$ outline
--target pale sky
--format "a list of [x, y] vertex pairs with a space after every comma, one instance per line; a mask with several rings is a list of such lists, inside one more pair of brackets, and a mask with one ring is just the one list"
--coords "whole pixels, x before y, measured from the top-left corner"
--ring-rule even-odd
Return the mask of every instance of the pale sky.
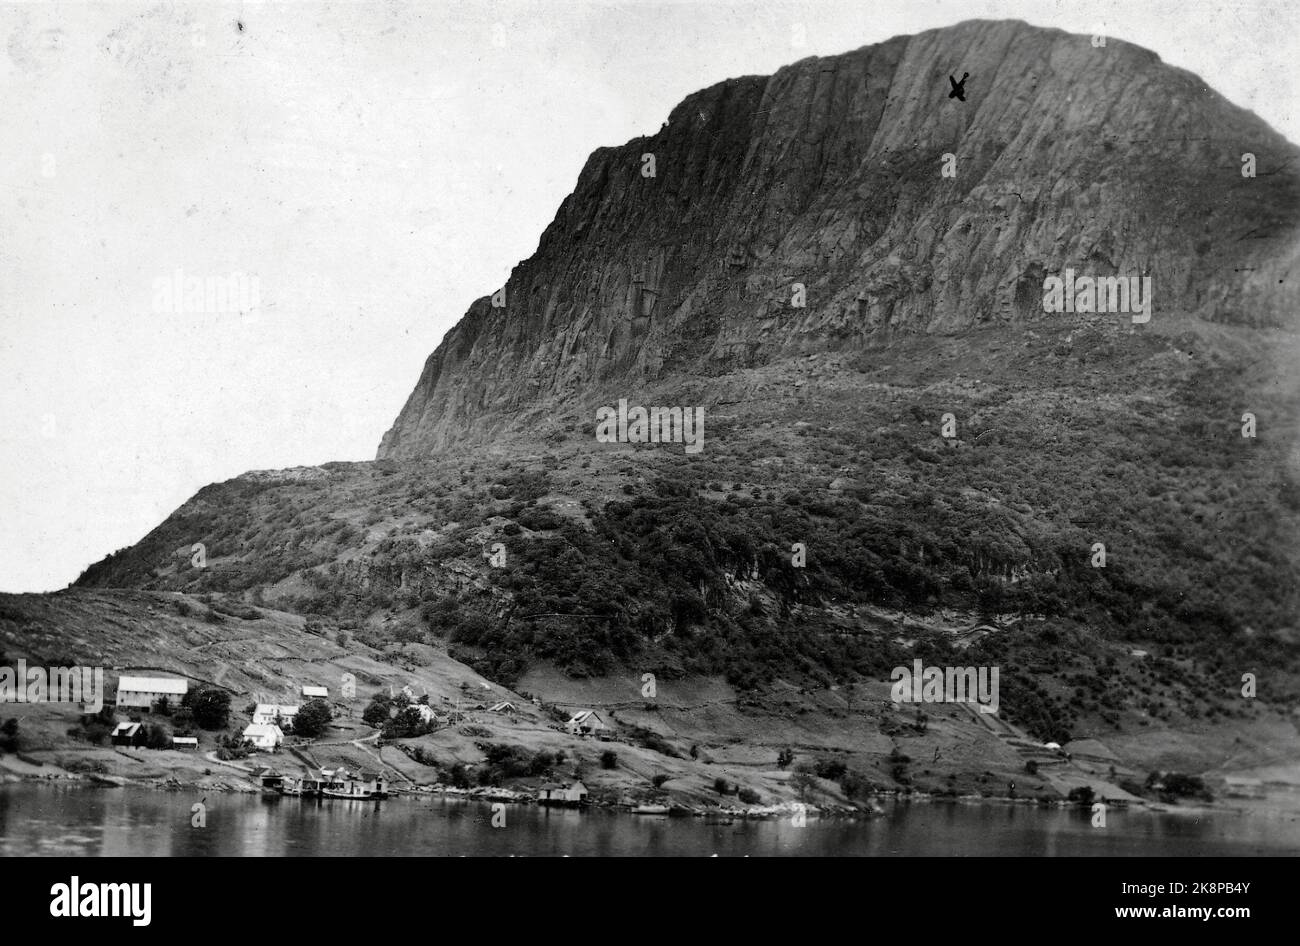
[[[1082, 33], [1102, 32], [1149, 47], [1300, 142], [1296, 92], [1300, 12], [1287, 2], [874, 2], [479, 2], [418, 3], [9, 3], [0, 11], [0, 592], [63, 588], [90, 562], [137, 541], [200, 487], [251, 470], [371, 458], [435, 346], [476, 297], [491, 293], [536, 244], [593, 149], [655, 132], [684, 95], [728, 77], [767, 73], [807, 55], [826, 55], [975, 17], [1012, 18]], [[256, 318], [158, 304], [156, 282], [169, 286], [178, 269], [183, 277], [210, 279], [242, 273], [257, 292]]]

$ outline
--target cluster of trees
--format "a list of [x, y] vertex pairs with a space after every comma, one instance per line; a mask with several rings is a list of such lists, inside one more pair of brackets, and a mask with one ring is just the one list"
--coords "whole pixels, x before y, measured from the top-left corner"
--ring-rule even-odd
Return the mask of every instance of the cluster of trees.
[[563, 751], [554, 753], [544, 750], [531, 752], [521, 746], [505, 744], [483, 744], [479, 745], [486, 757], [486, 763], [476, 768], [474, 775], [480, 785], [500, 785], [509, 779], [528, 777], [546, 777], [567, 759]]
[[303, 704], [294, 719], [293, 731], [296, 736], [313, 739], [324, 733], [333, 718], [333, 712], [328, 702], [321, 699], [312, 699]]
[[423, 696], [413, 702], [404, 692], [391, 697], [382, 693], [376, 693], [363, 711], [362, 719], [367, 725], [381, 730], [385, 739], [414, 738], [434, 731], [437, 727], [436, 719], [428, 716], [428, 696]]
[[188, 691], [182, 698], [181, 705], [191, 716], [195, 725], [205, 730], [212, 731], [224, 730], [229, 724], [231, 698], [229, 692], [218, 687], [202, 686]]

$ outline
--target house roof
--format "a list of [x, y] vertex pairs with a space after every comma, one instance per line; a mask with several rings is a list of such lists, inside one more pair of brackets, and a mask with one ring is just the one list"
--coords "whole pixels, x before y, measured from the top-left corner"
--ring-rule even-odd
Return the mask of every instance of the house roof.
[[117, 725], [112, 734], [114, 736], [124, 735], [127, 736], [132, 736], [141, 728], [142, 724], [137, 722], [122, 722]]
[[328, 697], [328, 688], [321, 686], [302, 686], [302, 696], [317, 698], [324, 698]]
[[271, 724], [249, 724], [241, 734], [246, 737], [257, 738], [265, 736], [277, 736], [283, 739], [283, 734], [278, 726]]
[[289, 716], [296, 715], [300, 709], [299, 705], [295, 704], [284, 705], [282, 704], [262, 704], [258, 703], [255, 708], [254, 715], [281, 716]]
[[494, 712], [501, 712], [507, 709], [514, 710], [515, 708], [514, 704], [509, 701], [501, 701], [491, 707], [489, 711]]
[[121, 676], [118, 682], [118, 691], [158, 693], [184, 695], [188, 690], [188, 681], [184, 679], [149, 677]]
[[592, 718], [603, 723], [603, 720], [595, 710], [583, 710], [574, 714], [568, 722], [581, 724], [585, 722], [591, 721]]
[[173, 737], [172, 742], [174, 744], [189, 745], [193, 745], [197, 746], [199, 741], [196, 737]]

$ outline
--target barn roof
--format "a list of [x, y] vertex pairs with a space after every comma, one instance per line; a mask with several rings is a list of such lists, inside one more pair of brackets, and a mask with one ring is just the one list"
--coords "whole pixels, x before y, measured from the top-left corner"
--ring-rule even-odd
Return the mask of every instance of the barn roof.
[[123, 676], [119, 678], [118, 687], [119, 691], [159, 693], [168, 693], [180, 695], [186, 694], [188, 690], [188, 681], [184, 679], [172, 678], [150, 677]]

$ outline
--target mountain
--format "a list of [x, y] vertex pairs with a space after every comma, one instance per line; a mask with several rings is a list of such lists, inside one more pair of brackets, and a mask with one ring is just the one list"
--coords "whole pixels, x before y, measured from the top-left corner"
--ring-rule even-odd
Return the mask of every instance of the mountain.
[[[1300, 475], [1296, 311], [1297, 148], [1193, 78], [1138, 47], [1008, 22], [970, 22], [714, 86], [685, 99], [656, 135], [595, 152], [532, 256], [511, 273], [500, 308], [481, 298], [434, 352], [374, 461], [249, 474], [203, 489], [136, 545], [89, 567], [77, 587], [194, 595], [207, 607], [276, 609], [405, 662], [433, 652], [497, 683], [561, 703], [637, 701], [643, 673], [699, 693], [730, 686], [738, 716], [715, 717], [717, 699], [687, 700], [691, 738], [757, 745], [805, 712], [804, 730], [823, 733], [852, 708], [841, 687], [884, 687], [892, 668], [915, 661], [1001, 667], [1003, 718], [1039, 740], [1103, 739], [1149, 769], [1154, 761], [1225, 765], [1243, 731], [1269, 732], [1256, 749], [1272, 751], [1300, 692]], [[597, 413], [619, 403], [704, 408], [702, 449], [596, 440]], [[1117, 312], [1044, 312], [1045, 280], [1066, 272], [1152, 279], [1150, 321]], [[865, 741], [842, 746], [878, 758], [903, 732], [878, 708], [854, 720]], [[949, 77], [968, 73], [965, 102], [949, 97]], [[1240, 697], [1245, 672], [1259, 676], [1259, 700]], [[636, 723], [663, 732], [649, 710]]]
[[[1142, 333], [1174, 330], [1189, 318], [1236, 326], [1295, 327], [1300, 173], [1297, 149], [1255, 117], [1146, 50], [1111, 37], [1099, 48], [1089, 38], [1011, 21], [972, 21], [828, 57], [804, 59], [771, 75], [727, 80], [684, 99], [658, 133], [593, 153], [533, 255], [514, 269], [504, 288], [504, 306], [481, 297], [431, 355], [408, 401], [379, 446], [378, 458], [412, 458], [545, 425], [553, 414], [591, 424], [597, 406], [660, 383], [722, 376], [811, 353], [855, 351], [901, 334], [936, 334], [991, 327], [1014, 333], [1065, 316], [1043, 313], [1044, 277], [1071, 268], [1079, 274], [1151, 276], [1155, 311]], [[949, 98], [949, 76], [966, 74], [966, 101]], [[806, 287], [806, 308], [792, 307], [795, 282]], [[1242, 176], [1245, 153], [1254, 155], [1256, 177]], [[706, 401], [726, 390], [715, 386], [699, 395]], [[956, 176], [941, 176], [947, 154]]]

